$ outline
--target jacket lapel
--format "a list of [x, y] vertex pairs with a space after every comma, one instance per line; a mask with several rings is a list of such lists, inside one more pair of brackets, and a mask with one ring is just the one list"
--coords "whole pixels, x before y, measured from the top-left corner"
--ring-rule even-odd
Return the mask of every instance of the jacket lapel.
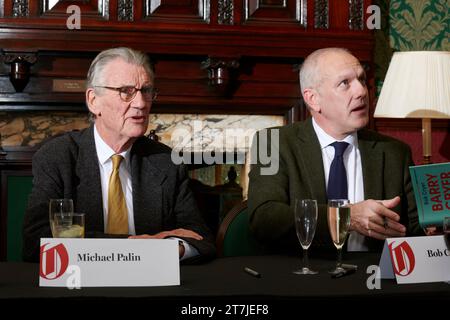
[[380, 152], [376, 147], [377, 142], [371, 138], [367, 131], [363, 129], [358, 132], [358, 143], [361, 155], [362, 169], [364, 185], [364, 199], [384, 199], [385, 195], [383, 193], [383, 176], [384, 156], [384, 152]]
[[322, 153], [319, 142], [313, 127], [311, 118], [298, 125], [298, 132], [297, 136], [298, 140], [299, 148], [296, 148], [296, 156], [301, 164], [301, 172], [305, 172], [312, 199], [317, 199], [318, 203], [326, 203], [327, 199], [326, 195], [325, 180], [323, 166]]
[[91, 127], [82, 132], [80, 137], [78, 157], [76, 165], [76, 173], [79, 180], [79, 183], [77, 187], [77, 202], [78, 206], [75, 210], [86, 213], [86, 230], [103, 230], [104, 226], [103, 215], [102, 194], [100, 174], [97, 154], [96, 151], [93, 130], [93, 125]]
[[[371, 199], [380, 200], [385, 199], [385, 195], [383, 191], [383, 187], [384, 183], [383, 179], [384, 165], [385, 160], [384, 151], [379, 151], [380, 147], [377, 145], [377, 141], [372, 138], [367, 130], [363, 129], [358, 132], [358, 141], [361, 157], [364, 186], [364, 199]], [[381, 251], [384, 242], [373, 238], [365, 237], [370, 251]]]
[[133, 194], [133, 205], [136, 234], [151, 234], [159, 232], [164, 228], [163, 215], [163, 189], [162, 184], [166, 178], [166, 174], [156, 167], [152, 162], [152, 157], [150, 153], [148, 152], [149, 148], [145, 148], [147, 144], [152, 142], [141, 140], [146, 138], [141, 138], [135, 142], [131, 151], [131, 163]]

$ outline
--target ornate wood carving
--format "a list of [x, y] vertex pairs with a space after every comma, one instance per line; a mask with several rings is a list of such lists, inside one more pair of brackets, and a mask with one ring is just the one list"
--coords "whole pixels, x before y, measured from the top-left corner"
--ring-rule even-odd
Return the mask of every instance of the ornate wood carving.
[[37, 58], [35, 54], [29, 53], [23, 53], [17, 52], [15, 53], [6, 53], [4, 58], [4, 62], [11, 65], [11, 70], [9, 76], [9, 78], [14, 87], [17, 92], [22, 92], [28, 83], [30, 76], [30, 66], [36, 62]]
[[121, 21], [133, 21], [133, 11], [134, 1], [132, 0], [119, 0], [118, 3], [118, 20]]
[[234, 5], [234, 0], [219, 0], [218, 3], [218, 23], [221, 24], [229, 25], [233, 25]]
[[29, 16], [29, 5], [28, 0], [14, 0], [13, 3], [13, 17], [25, 17]]
[[364, 10], [364, 0], [349, 0], [349, 28], [352, 30], [362, 30], [364, 27], [364, 23], [363, 19], [364, 15], [363, 8]]
[[315, 0], [314, 3], [314, 27], [318, 29], [328, 29], [329, 27], [329, 5], [328, 0]]

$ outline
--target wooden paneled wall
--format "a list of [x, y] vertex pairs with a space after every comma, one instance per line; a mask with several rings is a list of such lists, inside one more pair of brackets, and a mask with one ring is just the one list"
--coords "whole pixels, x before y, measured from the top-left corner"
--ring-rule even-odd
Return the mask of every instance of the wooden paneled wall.
[[[365, 27], [366, 8], [372, 1], [278, 0], [126, 0], [55, 1], [47, 0], [3, 0], [0, 20], [0, 110], [84, 110], [84, 97], [82, 84], [91, 60], [102, 49], [118, 46], [127, 46], [147, 52], [154, 62], [157, 76], [156, 85], [161, 93], [153, 108], [155, 112], [284, 114], [288, 121], [299, 119], [304, 111], [301, 107], [298, 83], [298, 66], [307, 54], [318, 48], [332, 46], [347, 47], [364, 62], [371, 76], [373, 40], [372, 32]], [[11, 66], [19, 62], [29, 69], [29, 78], [23, 92], [16, 92], [10, 81]], [[75, 4], [80, 12], [80, 29], [69, 30], [66, 23], [73, 24], [76, 11], [66, 10]], [[225, 74], [221, 80], [217, 74]]]

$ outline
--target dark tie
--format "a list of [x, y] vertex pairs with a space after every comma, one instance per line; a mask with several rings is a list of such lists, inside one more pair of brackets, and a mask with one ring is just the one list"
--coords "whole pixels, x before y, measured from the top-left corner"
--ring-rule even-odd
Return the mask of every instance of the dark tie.
[[328, 199], [348, 199], [348, 189], [346, 171], [343, 160], [343, 155], [345, 151], [349, 144], [346, 142], [335, 142], [331, 144], [335, 149], [335, 155], [330, 167], [327, 192]]

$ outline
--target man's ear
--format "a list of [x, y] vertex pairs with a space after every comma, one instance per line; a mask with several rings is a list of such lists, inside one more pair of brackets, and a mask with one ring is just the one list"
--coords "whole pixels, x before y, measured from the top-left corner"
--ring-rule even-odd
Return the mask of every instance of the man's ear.
[[310, 107], [311, 111], [318, 112], [320, 112], [320, 98], [318, 93], [315, 89], [309, 88], [307, 88], [303, 90], [303, 98], [306, 104]]
[[89, 111], [93, 114], [97, 116], [99, 116], [101, 111], [98, 105], [97, 101], [96, 97], [97, 98], [93, 88], [88, 88], [86, 91], [86, 100]]

